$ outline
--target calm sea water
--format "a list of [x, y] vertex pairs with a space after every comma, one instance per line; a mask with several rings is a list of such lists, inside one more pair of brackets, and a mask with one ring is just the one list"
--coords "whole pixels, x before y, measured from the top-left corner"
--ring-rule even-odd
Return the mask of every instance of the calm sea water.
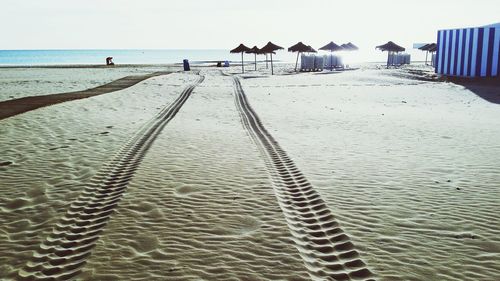
[[[116, 64], [159, 64], [182, 63], [182, 59], [189, 59], [191, 63], [214, 61], [240, 61], [241, 56], [237, 54], [230, 54], [228, 50], [150, 50], [144, 49], [142, 50], [0, 50], [0, 65], [47, 65], [70, 64], [104, 64], [106, 57], [111, 56]], [[245, 55], [245, 60], [253, 60], [253, 55]]]
[[[163, 64], [182, 63], [182, 59], [187, 59], [192, 63], [198, 63], [220, 61], [241, 62], [241, 54], [230, 54], [229, 50], [217, 49], [209, 49], [205, 50], [201, 49], [184, 50], [166, 49], [139, 49], [135, 50], [113, 49], [97, 49], [95, 50], [0, 50], [0, 66], [12, 65], [17, 66], [42, 65], [105, 64], [106, 57], [111, 56], [116, 64]], [[341, 54], [344, 58], [344, 62], [349, 63], [370, 62], [385, 62], [387, 54], [372, 49], [358, 52], [348, 52]], [[284, 50], [279, 52], [274, 56], [274, 61], [289, 62], [295, 63], [296, 53], [291, 53]], [[412, 56], [412, 61], [425, 59], [425, 53], [420, 51], [409, 50]], [[245, 54], [244, 59], [246, 63], [252, 63], [254, 60], [254, 54]], [[256, 60], [262, 61], [266, 58], [261, 54]], [[327, 54], [327, 52], [321, 52], [317, 55]]]

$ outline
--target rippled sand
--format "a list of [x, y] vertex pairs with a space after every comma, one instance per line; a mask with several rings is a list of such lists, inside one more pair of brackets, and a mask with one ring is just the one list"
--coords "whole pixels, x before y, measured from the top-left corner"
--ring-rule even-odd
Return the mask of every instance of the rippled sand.
[[13, 162], [9, 165], [0, 167], [0, 189], [2, 193], [0, 200], [0, 220], [2, 224], [0, 231], [0, 273], [11, 273], [25, 264], [42, 239], [46, 237], [51, 228], [84, 186], [101, 166], [103, 162], [108, 160], [122, 144], [123, 140], [133, 133], [156, 113], [161, 107], [175, 99], [182, 90], [179, 86], [192, 81], [193, 77], [179, 74], [172, 74], [149, 79], [131, 88], [97, 97], [47, 107], [2, 120], [0, 126], [0, 145], [2, 149], [1, 162]]
[[[186, 104], [171, 123], [166, 127], [147, 155], [130, 185], [129, 189], [84, 271], [82, 278], [90, 280], [117, 279], [138, 280], [167, 278], [176, 280], [307, 280], [307, 274], [298, 253], [294, 247], [283, 217], [275, 198], [264, 162], [259, 159], [259, 153], [244, 131], [235, 107], [231, 79], [208, 73], [202, 85], [198, 86]], [[107, 253], [115, 253], [112, 259]]]
[[[405, 78], [400, 70], [376, 70], [368, 67], [340, 73], [268, 76], [266, 71], [244, 74], [240, 81], [251, 105], [266, 128], [319, 194], [345, 235], [354, 244], [362, 259], [378, 280], [493, 280], [500, 275], [500, 227], [498, 220], [500, 197], [498, 165], [500, 161], [500, 105], [488, 102], [465, 88], [450, 83], [428, 82]], [[99, 236], [78, 280], [310, 280], [311, 265], [323, 265], [313, 259], [315, 247], [308, 254], [309, 243], [330, 240], [309, 238], [308, 233], [296, 228], [284, 199], [277, 191], [276, 171], [267, 162], [265, 154], [242, 123], [242, 113], [237, 110], [234, 81], [217, 70], [201, 70], [205, 79], [194, 91], [174, 118], [165, 126], [140, 163], [103, 232]], [[146, 80], [125, 90], [39, 109], [0, 121], [0, 163], [8, 163], [0, 167], [0, 279], [14, 280], [19, 278], [18, 272], [33, 259], [33, 255], [83, 189], [121, 147], [162, 109], [174, 103], [184, 89], [199, 78], [195, 73], [177, 73]], [[73, 81], [80, 71], [65, 70]], [[330, 269], [343, 271], [345, 264], [335, 264]], [[24, 82], [27, 92], [38, 83]], [[312, 212], [317, 206], [305, 203], [305, 208]], [[335, 246], [335, 251], [343, 251], [343, 243]], [[225, 73], [236, 73], [239, 68], [231, 68]], [[278, 67], [277, 74], [288, 74]], [[338, 257], [324, 255], [336, 262]], [[60, 79], [53, 75], [51, 84]], [[353, 280], [365, 279], [349, 276]]]
[[500, 162], [500, 105], [488, 102], [463, 87], [448, 83], [426, 82], [396, 78], [397, 70], [362, 70], [328, 75], [316, 75], [306, 74], [298, 76], [246, 79], [243, 84], [251, 103], [263, 121], [313, 184], [318, 189], [362, 253], [365, 260], [382, 280], [493, 280], [500, 275], [500, 225], [498, 221], [500, 210], [500, 195], [498, 166]]

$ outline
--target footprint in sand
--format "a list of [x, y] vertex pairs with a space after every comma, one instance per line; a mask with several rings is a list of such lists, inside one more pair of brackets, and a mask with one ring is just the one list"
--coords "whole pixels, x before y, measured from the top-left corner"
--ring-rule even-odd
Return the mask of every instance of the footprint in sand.
[[130, 206], [129, 208], [135, 211], [143, 213], [149, 212], [157, 208], [156, 207], [154, 204], [153, 204], [146, 202], [141, 202], [135, 205]]
[[48, 149], [51, 150], [51, 151], [65, 148], [69, 148], [69, 146], [67, 145], [63, 145], [63, 146], [51, 148]]
[[2, 161], [4, 162], [0, 162], [0, 167], [8, 166], [14, 163], [10, 161]]
[[12, 200], [4, 205], [7, 209], [14, 210], [22, 208], [27, 205], [30, 204], [30, 201], [26, 199], [22, 198], [19, 198]]
[[477, 234], [468, 232], [465, 232], [461, 233], [457, 233], [452, 236], [456, 239], [477, 239], [481, 238]]
[[175, 188], [176, 195], [182, 196], [186, 196], [193, 193], [201, 192], [202, 190], [200, 187], [187, 185], [183, 185]]
[[253, 232], [259, 228], [261, 224], [261, 222], [250, 216], [230, 216], [229, 218], [225, 218], [223, 222], [215, 223], [214, 231], [212, 233], [216, 235], [223, 236], [241, 236], [249, 234]]
[[137, 235], [131, 243], [131, 245], [136, 251], [140, 253], [144, 253], [149, 252], [156, 249], [159, 245], [159, 241], [157, 237], [152, 235]]

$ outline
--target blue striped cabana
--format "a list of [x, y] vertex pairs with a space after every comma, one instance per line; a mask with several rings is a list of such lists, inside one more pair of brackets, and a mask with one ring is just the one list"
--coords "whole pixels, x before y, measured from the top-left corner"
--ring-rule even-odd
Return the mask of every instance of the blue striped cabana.
[[492, 77], [499, 76], [500, 53], [500, 23], [490, 25], [481, 27], [456, 29], [439, 30], [437, 36], [437, 49], [435, 69], [436, 73], [449, 76], [472, 77]]

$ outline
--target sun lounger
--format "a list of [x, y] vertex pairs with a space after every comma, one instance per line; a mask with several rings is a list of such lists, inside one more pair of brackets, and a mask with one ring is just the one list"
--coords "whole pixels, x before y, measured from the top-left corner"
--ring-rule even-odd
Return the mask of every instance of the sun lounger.
[[314, 69], [314, 60], [315, 56], [313, 55], [308, 55], [302, 54], [301, 57], [301, 66], [300, 71], [313, 71]]
[[314, 56], [314, 71], [321, 71], [323, 70], [324, 60], [323, 56]]
[[403, 65], [406, 64], [410, 64], [411, 60], [411, 58], [410, 54], [406, 54], [402, 53], [403, 54], [397, 53], [395, 54], [390, 54], [388, 58], [388, 65], [397, 66]]
[[342, 57], [336, 55], [330, 54], [324, 56], [324, 69], [330, 69], [343, 68], [343, 64]]

